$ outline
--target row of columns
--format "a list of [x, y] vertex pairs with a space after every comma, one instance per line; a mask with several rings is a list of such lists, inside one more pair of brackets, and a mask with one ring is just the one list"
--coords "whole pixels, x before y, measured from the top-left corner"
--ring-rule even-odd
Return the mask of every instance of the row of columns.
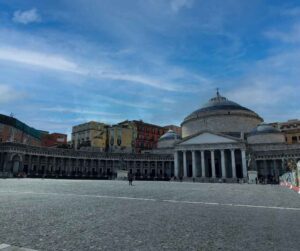
[[[160, 173], [160, 169], [164, 174], [168, 168], [168, 172], [170, 176], [173, 172], [172, 171], [172, 161], [156, 160], [120, 160], [98, 159], [90, 159], [66, 158], [54, 157], [38, 155], [26, 155], [26, 161], [24, 155], [21, 162], [19, 155], [15, 155], [20, 163], [19, 170], [24, 170], [25, 165], [27, 166], [26, 173], [29, 174], [36, 174], [41, 172], [48, 173], [57, 173], [59, 169], [59, 174], [63, 174], [68, 175], [74, 172], [77, 174], [79, 172], [83, 174], [90, 172], [91, 173], [94, 171], [98, 173], [110, 169], [110, 172], [114, 172], [116, 169], [120, 168], [121, 169], [125, 167], [128, 171], [132, 166], [136, 171], [139, 167], [143, 173], [143, 169], [155, 169], [155, 173], [156, 175]], [[1, 152], [0, 159], [0, 163], [3, 158], [4, 153]], [[9, 164], [8, 171], [12, 170]], [[158, 166], [158, 162], [162, 164]], [[140, 167], [137, 163], [141, 163]], [[13, 165], [13, 160], [10, 165]], [[146, 168], [145, 163], [148, 163]]]
[[[232, 178], [236, 178], [236, 171], [235, 154], [235, 150], [237, 149], [229, 149], [231, 152], [231, 162], [232, 174]], [[246, 154], [244, 149], [241, 150], [242, 168], [243, 178], [247, 177], [246, 155]], [[220, 150], [221, 154], [221, 166], [222, 178], [226, 178], [225, 157], [225, 150], [222, 149]], [[210, 150], [211, 163], [212, 173], [212, 178], [216, 178], [215, 156], [215, 150]], [[175, 176], [179, 177], [179, 151], [175, 151], [174, 158], [174, 166]], [[192, 154], [192, 168], [193, 178], [196, 178], [197, 171], [196, 160], [196, 150], [191, 150]], [[201, 171], [202, 177], [206, 177], [205, 174], [205, 168], [206, 170], [205, 161], [205, 151], [201, 149]], [[187, 158], [186, 154], [187, 150], [186, 151], [182, 151], [183, 153], [183, 177], [187, 177]]]
[[[127, 168], [125, 168], [129, 171], [130, 170], [133, 172], [137, 173], [137, 170], [140, 170], [141, 177], [145, 175], [145, 170], [147, 170], [147, 176], [149, 176], [151, 175], [153, 170], [154, 170], [155, 176], [160, 176], [160, 172], [163, 177], [165, 173], [166, 174], [169, 176], [173, 175], [172, 174], [172, 162], [170, 161], [155, 161], [153, 166], [149, 160], [147, 166], [143, 165], [139, 166], [137, 166], [137, 161], [133, 161], [133, 165], [130, 166], [129, 167], [127, 163]], [[159, 167], [158, 162], [161, 162], [161, 164]]]

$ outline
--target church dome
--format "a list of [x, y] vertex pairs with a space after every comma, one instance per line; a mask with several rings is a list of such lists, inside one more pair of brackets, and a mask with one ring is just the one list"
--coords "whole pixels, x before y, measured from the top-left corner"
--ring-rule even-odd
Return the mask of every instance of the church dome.
[[208, 130], [213, 131], [219, 133], [223, 133], [239, 137], [240, 134], [249, 132], [264, 120], [261, 117], [253, 111], [234, 102], [220, 95], [219, 91], [217, 91], [216, 96], [212, 98], [205, 104], [200, 108], [193, 112], [185, 118], [181, 125], [182, 127], [182, 136], [186, 137], [204, 130]]
[[169, 130], [169, 131], [162, 135], [159, 139], [157, 144], [157, 148], [161, 149], [164, 148], [172, 148], [175, 144], [181, 140], [181, 136], [177, 134], [177, 133], [172, 130]]
[[278, 133], [281, 133], [279, 129], [275, 128], [274, 127], [270, 125], [265, 123], [262, 123], [260, 124], [255, 128], [251, 131], [249, 135], [265, 134], [276, 133], [274, 134]]
[[259, 117], [256, 113], [251, 110], [240, 105], [234, 102], [229, 100], [225, 97], [221, 96], [218, 90], [216, 96], [212, 98], [205, 104], [199, 109], [193, 112], [185, 118], [183, 123], [192, 119], [197, 118], [203, 115], [205, 115], [209, 112], [220, 111], [228, 110], [230, 111], [235, 110], [239, 110], [248, 112], [253, 114], [254, 116]]
[[247, 142], [250, 144], [258, 144], [277, 143], [283, 143], [285, 142], [285, 138], [284, 134], [277, 129], [270, 125], [263, 123], [261, 123], [250, 132], [247, 138]]
[[177, 133], [172, 130], [168, 130], [168, 132], [167, 132], [160, 137], [159, 140], [160, 141], [173, 140], [177, 140], [182, 138], [177, 134]]

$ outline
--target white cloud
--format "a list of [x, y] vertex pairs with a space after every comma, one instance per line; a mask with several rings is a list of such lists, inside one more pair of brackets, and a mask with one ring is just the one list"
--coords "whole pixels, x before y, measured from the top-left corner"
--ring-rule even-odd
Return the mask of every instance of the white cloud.
[[[105, 79], [125, 81], [147, 86], [162, 90], [173, 91], [182, 91], [182, 88], [178, 85], [168, 82], [168, 80], [161, 80], [145, 75], [131, 74], [119, 71], [119, 70], [106, 71], [100, 70], [95, 70], [94, 67], [89, 67], [87, 63], [85, 67], [83, 67], [71, 60], [62, 55], [55, 54], [51, 54], [46, 52], [39, 52], [10, 47], [0, 47], [0, 60], [4, 60], [13, 62], [23, 64], [39, 67], [47, 69], [73, 73], [83, 75], [88, 75], [97, 79]], [[113, 68], [110, 66], [105, 66], [104, 64], [103, 68]]]
[[294, 49], [295, 50], [275, 53], [264, 59], [252, 64], [247, 73], [241, 78], [235, 81], [235, 87], [223, 95], [236, 102], [257, 112], [267, 121], [279, 120], [283, 121], [289, 118], [293, 118], [299, 116], [295, 110], [298, 106], [298, 94], [300, 91], [300, 83], [299, 79], [300, 71], [300, 50]]
[[300, 16], [300, 7], [294, 7], [296, 8], [285, 9], [281, 11], [281, 15], [285, 16], [289, 16], [293, 17], [296, 16], [294, 17]]
[[103, 101], [107, 101], [107, 102], [116, 104], [118, 105], [132, 107], [144, 109], [150, 109], [155, 107], [152, 105], [146, 103], [148, 102], [143, 103], [131, 101], [126, 101], [122, 100], [119, 98], [114, 98], [106, 96], [98, 95], [96, 96]]
[[106, 112], [96, 111], [80, 109], [69, 108], [59, 107], [46, 107], [44, 108], [40, 108], [40, 110], [52, 112], [66, 113], [69, 114], [79, 114], [94, 115], [105, 116], [109, 116], [113, 117], [116, 116], [120, 116], [120, 114]]
[[245, 85], [237, 88], [225, 94], [229, 99], [233, 100], [238, 103], [245, 106], [258, 106], [263, 105], [268, 106], [277, 104], [281, 101], [283, 97], [283, 93], [288, 94], [291, 88], [283, 86], [278, 88], [273, 88], [275, 87], [268, 85], [271, 83], [265, 82], [258, 82], [256, 83], [252, 83], [252, 85]]
[[270, 30], [265, 32], [264, 34], [267, 38], [275, 40], [278, 40], [282, 42], [289, 43], [296, 43], [300, 42], [300, 23], [295, 23], [290, 29], [286, 31], [282, 31], [275, 29]]
[[149, 76], [141, 75], [130, 74], [119, 72], [99, 72], [98, 77], [103, 78], [105, 78], [115, 80], [119, 80], [137, 83], [155, 88], [163, 90], [172, 91], [179, 91], [180, 89], [179, 87], [174, 84], [170, 84], [170, 83], [159, 80]]
[[86, 72], [82, 69], [75, 63], [67, 59], [62, 56], [32, 51], [9, 47], [0, 47], [0, 60], [5, 60], [29, 65], [36, 66], [49, 69], [70, 72], [80, 74], [86, 74]]
[[193, 0], [171, 0], [170, 4], [171, 6], [172, 11], [176, 13], [183, 8], [188, 8], [192, 7], [193, 3]]
[[14, 89], [9, 86], [4, 84], [0, 84], [0, 94], [1, 92], [0, 99], [0, 104], [5, 104], [22, 99], [26, 96], [25, 93], [19, 92], [19, 91]]
[[41, 21], [41, 17], [40, 16], [35, 8], [25, 11], [21, 11], [19, 10], [14, 12], [13, 19], [14, 22], [23, 24], [27, 24], [36, 22], [40, 22]]

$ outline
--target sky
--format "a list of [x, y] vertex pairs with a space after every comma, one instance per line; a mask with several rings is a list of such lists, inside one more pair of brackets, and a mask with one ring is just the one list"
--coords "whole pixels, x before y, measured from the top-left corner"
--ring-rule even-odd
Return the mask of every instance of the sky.
[[72, 126], [92, 120], [112, 124], [128, 119], [134, 119], [161, 125], [175, 124], [179, 125], [187, 115], [199, 108], [215, 95], [217, 87], [221, 95], [257, 112], [267, 122], [283, 121], [300, 118], [300, 2], [296, 0], [253, 0], [249, 1], [231, 0], [80, 0], [0, 0], [0, 113], [8, 115], [12, 113], [20, 120], [37, 129], [70, 134]]

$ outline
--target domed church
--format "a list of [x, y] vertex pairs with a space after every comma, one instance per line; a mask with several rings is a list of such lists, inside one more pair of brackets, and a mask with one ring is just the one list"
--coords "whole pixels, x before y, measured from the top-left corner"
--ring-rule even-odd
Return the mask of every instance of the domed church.
[[185, 118], [181, 125], [182, 129], [182, 134], [183, 138], [190, 136], [201, 131], [209, 130], [231, 136], [240, 137], [249, 132], [260, 123], [263, 122], [263, 119], [253, 111], [223, 97], [222, 97], [217, 90], [216, 96], [212, 98], [203, 106], [199, 109], [193, 112]]
[[174, 154], [174, 176], [180, 178], [187, 179], [191, 178], [196, 181], [223, 182], [255, 182], [259, 179], [263, 182], [278, 182], [279, 177], [284, 171], [285, 159], [283, 154], [289, 154], [296, 151], [300, 160], [300, 147], [296, 150], [291, 146], [286, 144], [284, 135], [278, 130], [267, 124], [263, 123], [263, 119], [255, 112], [220, 95], [218, 90], [216, 95], [200, 108], [193, 112], [185, 118], [181, 124], [182, 130], [182, 140], [175, 136], [173, 132], [169, 132], [162, 136], [158, 145], [158, 151], [165, 152], [167, 148], [170, 153], [170, 149]]

